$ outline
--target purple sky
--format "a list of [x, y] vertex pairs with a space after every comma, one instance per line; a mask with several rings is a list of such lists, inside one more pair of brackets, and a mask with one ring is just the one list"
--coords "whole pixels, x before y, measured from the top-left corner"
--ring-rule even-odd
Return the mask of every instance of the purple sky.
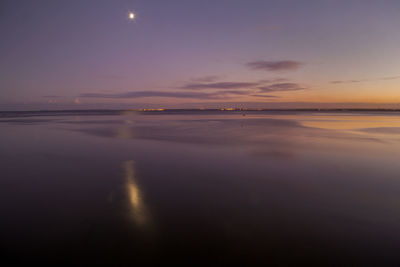
[[[284, 107], [288, 103], [353, 103], [369, 105], [381, 105], [400, 102], [400, 1], [339, 0], [333, 1], [201, 0], [139, 0], [135, 1], [121, 0], [1, 0], [0, 5], [0, 109], [54, 108], [151, 107], [213, 107], [221, 105]], [[137, 15], [134, 21], [128, 20], [130, 10]]]

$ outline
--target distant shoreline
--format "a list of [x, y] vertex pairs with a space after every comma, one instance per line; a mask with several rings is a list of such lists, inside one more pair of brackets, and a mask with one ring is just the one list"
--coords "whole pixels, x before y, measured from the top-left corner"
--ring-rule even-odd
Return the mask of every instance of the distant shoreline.
[[258, 109], [226, 108], [222, 108], [220, 109], [133, 109], [129, 110], [125, 109], [102, 109], [80, 110], [70, 109], [72, 110], [43, 110], [21, 111], [0, 111], [0, 118], [11, 117], [41, 116], [68, 115], [126, 115], [138, 113], [141, 114], [164, 114], [197, 113], [207, 113], [211, 112], [216, 113], [253, 113], [272, 112], [276, 113], [295, 112], [330, 112], [334, 113], [351, 112], [384, 112], [393, 113], [400, 112], [400, 109], [359, 109], [355, 108], [351, 109]]

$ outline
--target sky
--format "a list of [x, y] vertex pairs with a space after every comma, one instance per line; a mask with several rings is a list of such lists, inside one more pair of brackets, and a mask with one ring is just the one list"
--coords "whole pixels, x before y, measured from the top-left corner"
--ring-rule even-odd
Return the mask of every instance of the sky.
[[[400, 0], [373, 0], [275, 0], [92, 0], [0, 0], [0, 110], [15, 109], [106, 108], [147, 108], [268, 107], [400, 107]], [[135, 13], [135, 20], [129, 20], [129, 12]]]

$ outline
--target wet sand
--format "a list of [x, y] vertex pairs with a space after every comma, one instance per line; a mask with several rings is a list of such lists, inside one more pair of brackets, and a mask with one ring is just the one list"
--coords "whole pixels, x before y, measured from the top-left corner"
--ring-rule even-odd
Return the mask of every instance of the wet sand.
[[169, 114], [115, 113], [69, 114], [48, 113], [29, 116], [4, 116], [0, 118], [1, 162], [0, 210], [2, 217], [0, 224], [0, 253], [4, 262], [15, 263], [38, 262], [49, 263], [159, 263], [228, 263], [264, 263], [278, 265], [299, 264], [382, 265], [399, 265], [398, 249], [400, 245], [400, 112], [247, 112], [246, 117], [240, 112], [180, 112]]

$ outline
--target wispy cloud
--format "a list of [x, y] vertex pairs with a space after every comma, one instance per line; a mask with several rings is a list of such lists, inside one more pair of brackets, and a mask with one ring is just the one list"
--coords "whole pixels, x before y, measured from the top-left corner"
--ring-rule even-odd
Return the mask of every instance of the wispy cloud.
[[96, 93], [91, 93], [81, 94], [80, 97], [91, 98], [133, 98], [156, 97], [163, 97], [182, 98], [186, 98], [207, 99], [211, 99], [218, 98], [215, 94], [211, 93], [195, 92], [176, 92], [154, 91], [130, 91], [132, 92], [116, 93], [112, 94]]
[[[346, 80], [340, 81], [342, 80], [337, 80], [335, 81], [331, 81], [332, 84], [336, 84], [347, 83], [358, 83], [363, 81], [363, 80]], [[364, 80], [364, 82], [365, 81], [367, 80]]]
[[225, 90], [223, 91], [215, 92], [215, 94], [230, 95], [228, 94], [237, 95], [247, 95], [252, 92], [251, 91], [245, 90]]
[[256, 97], [267, 98], [279, 98], [279, 96], [271, 95], [266, 95], [258, 94], [254, 94], [250, 96]]
[[212, 100], [219, 100], [224, 99], [224, 100], [232, 98], [251, 96], [253, 97], [268, 98], [276, 98], [279, 96], [268, 95], [264, 95], [263, 92], [258, 92], [255, 90], [221, 90], [213, 92], [196, 92], [190, 91], [186, 92], [178, 91], [180, 92], [158, 91], [135, 91], [119, 93], [85, 93], [78, 96], [81, 98], [95, 98], [118, 99], [130, 99], [150, 97], [157, 97], [178, 98], [189, 99]]
[[332, 84], [354, 83], [366, 82], [371, 81], [379, 81], [390, 80], [399, 79], [400, 77], [400, 76], [387, 76], [385, 77], [381, 77], [369, 79], [350, 80], [337, 80], [329, 82]]
[[[287, 79], [281, 78], [276, 78], [269, 80], [264, 80], [256, 82], [205, 82], [189, 83], [179, 88], [181, 91], [163, 91], [159, 90], [141, 91], [133, 91], [117, 93], [105, 93], [101, 92], [93, 93], [84, 93], [78, 96], [81, 98], [96, 98], [119, 99], [150, 98], [155, 97], [193, 99], [208, 100], [219, 99], [217, 100], [244, 97], [275, 98], [279, 96], [264, 94], [267, 92], [291, 91], [307, 89], [296, 83], [271, 83], [271, 81], [284, 81]], [[204, 89], [209, 89], [206, 91], [199, 91]]]
[[216, 83], [191, 83], [184, 85], [181, 89], [202, 90], [203, 89], [237, 89], [250, 88], [255, 87], [259, 85], [259, 83], [255, 82], [218, 82]]
[[273, 79], [268, 79], [260, 80], [259, 83], [263, 84], [268, 83], [272, 83], [285, 82], [290, 80], [286, 78], [271, 78]]
[[303, 90], [307, 88], [295, 83], [277, 83], [271, 85], [259, 87], [257, 88], [259, 89], [263, 92], [273, 92], [290, 91], [294, 91]]
[[297, 70], [304, 63], [302, 63], [298, 61], [290, 60], [273, 61], [269, 61], [259, 60], [261, 61], [256, 61], [250, 62], [245, 65], [251, 69], [256, 70], [277, 71], [290, 71]]
[[243, 96], [248, 95], [252, 92], [246, 91], [238, 91], [226, 90], [228, 91], [209, 92], [211, 93], [199, 92], [176, 92], [154, 91], [136, 91], [120, 93], [111, 94], [97, 93], [88, 93], [82, 94], [78, 97], [85, 98], [96, 98], [123, 99], [121, 98], [130, 99], [134, 98], [155, 97], [183, 98], [192, 99], [223, 99], [238, 96]]
[[388, 77], [381, 77], [380, 80], [388, 80], [399, 79], [400, 77], [400, 76], [390, 76]]

